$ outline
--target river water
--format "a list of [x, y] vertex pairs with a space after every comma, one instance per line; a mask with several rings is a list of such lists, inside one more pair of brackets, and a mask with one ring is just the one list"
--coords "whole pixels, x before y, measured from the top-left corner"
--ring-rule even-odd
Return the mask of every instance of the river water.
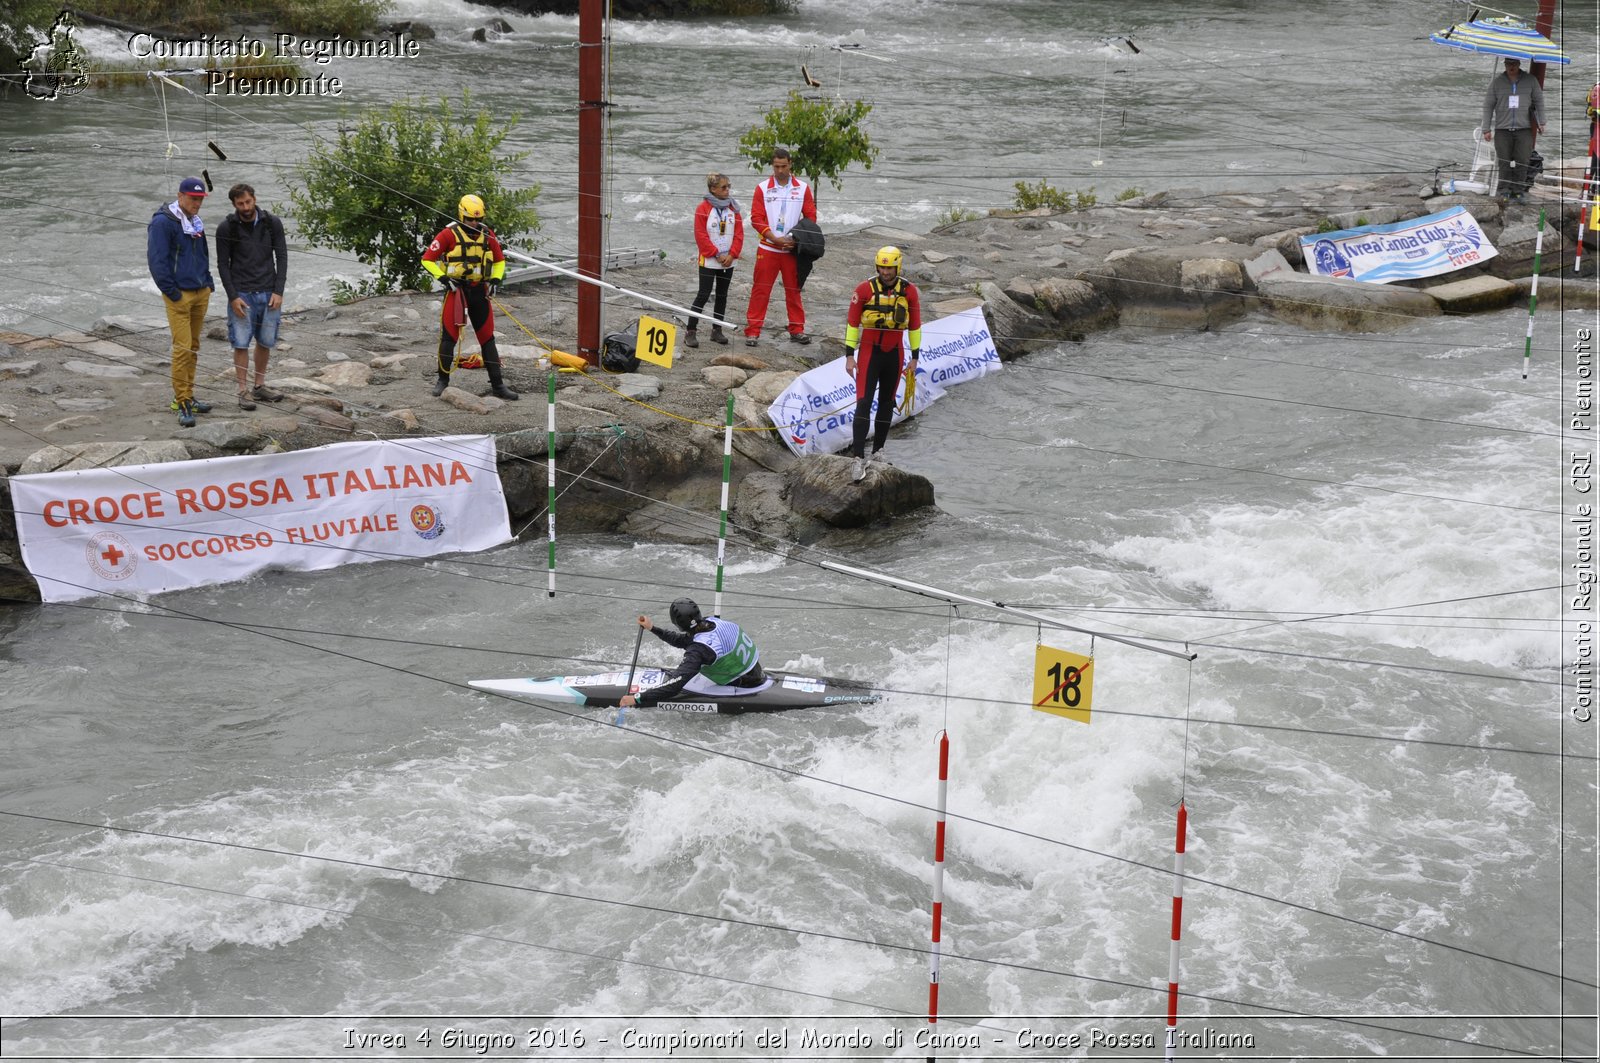
[[[1564, 351], [1594, 320], [1543, 305], [1529, 378], [1520, 378], [1524, 311], [1433, 321], [1386, 336], [1311, 335], [1263, 318], [1208, 335], [1130, 328], [1030, 356], [944, 400], [891, 439], [893, 460], [935, 480], [939, 512], [832, 542], [826, 556], [1198, 654], [1193, 664], [1088, 636], [1044, 631], [1045, 643], [1095, 657], [1091, 726], [1028, 711], [1037, 627], [979, 607], [950, 608], [818, 569], [810, 552], [732, 548], [725, 611], [754, 631], [767, 664], [864, 679], [890, 693], [876, 707], [739, 718], [560, 712], [467, 690], [466, 679], [627, 664], [636, 614], [713, 584], [711, 549], [604, 537], [562, 541], [558, 597], [544, 596], [544, 547], [534, 543], [416, 567], [375, 564], [126, 601], [9, 609], [0, 618], [0, 1047], [8, 1058], [666, 1057], [671, 1036], [719, 1038], [672, 1056], [923, 1058], [938, 735], [951, 739], [940, 1009], [941, 1058], [1153, 1058], [1164, 1034], [1176, 806], [1188, 810], [1179, 1058], [1594, 1057], [1595, 736], [1562, 695], [1569, 564]], [[794, 18], [615, 26], [612, 244], [683, 249], [680, 232], [707, 168], [737, 169], [730, 143], [808, 69], [874, 102], [880, 165], [821, 195], [825, 223], [926, 228], [950, 205], [999, 206], [1019, 176], [1112, 194], [1126, 186], [1271, 190], [1370, 170], [1417, 170], [1461, 157], [1489, 63], [1425, 43], [1445, 15], [1424, 5], [906, 1], [870, 18], [842, 0], [805, 0]], [[148, 89], [0, 111], [8, 142], [38, 150], [3, 155], [5, 324], [39, 331], [112, 313], [150, 317], [139, 239], [159, 191], [215, 139], [271, 206], [311, 124], [335, 121], [340, 101], [168, 106]], [[416, 62], [337, 62], [349, 106], [468, 86], [500, 108], [519, 108], [552, 255], [572, 244], [574, 19], [510, 17], [519, 32], [487, 46], [464, 39], [484, 11], [446, 2], [398, 5], [443, 31]], [[318, 301], [346, 262], [297, 248], [291, 300]], [[1594, 68], [1593, 5], [1568, 5], [1565, 43], [1583, 70]], [[1553, 75], [1549, 90], [1575, 139], [1587, 75]], [[30, 263], [42, 199], [64, 270]], [[1130, 33], [1142, 53], [1113, 56], [1098, 39]], [[828, 50], [854, 43], [895, 63]]]

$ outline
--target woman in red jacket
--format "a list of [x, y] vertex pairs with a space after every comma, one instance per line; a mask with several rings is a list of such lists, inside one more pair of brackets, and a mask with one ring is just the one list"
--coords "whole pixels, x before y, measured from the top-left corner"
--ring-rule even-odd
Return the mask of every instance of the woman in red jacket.
[[[729, 177], [721, 173], [709, 173], [707, 177], [708, 192], [696, 209], [694, 220], [694, 236], [698, 252], [699, 289], [691, 307], [697, 313], [702, 310], [715, 287], [714, 315], [717, 320], [724, 320], [734, 261], [740, 256], [743, 245], [743, 221], [737, 202], [731, 197]], [[690, 315], [685, 340], [687, 348], [699, 347], [697, 334], [698, 316]], [[729, 342], [720, 325], [713, 324], [710, 335], [711, 341], [725, 345]]]

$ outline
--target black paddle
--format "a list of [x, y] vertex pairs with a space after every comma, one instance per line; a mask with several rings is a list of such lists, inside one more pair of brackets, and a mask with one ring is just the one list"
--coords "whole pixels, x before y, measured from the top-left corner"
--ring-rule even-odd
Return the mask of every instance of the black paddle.
[[[625, 695], [632, 693], [632, 684], [642, 643], [642, 637], [645, 629], [640, 625], [625, 687]], [[624, 723], [625, 713], [625, 708], [619, 704], [618, 712], [613, 724], [618, 725]]]

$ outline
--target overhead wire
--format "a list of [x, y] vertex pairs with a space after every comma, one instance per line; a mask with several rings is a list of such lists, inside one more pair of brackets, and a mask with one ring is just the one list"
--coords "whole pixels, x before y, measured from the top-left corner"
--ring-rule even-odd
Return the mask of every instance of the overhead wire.
[[[719, 915], [715, 915], [478, 878], [394, 867], [375, 863], [174, 834], [36, 816], [23, 817], [148, 837], [213, 845], [270, 855], [307, 859], [385, 872], [400, 873], [465, 885], [505, 889], [570, 900], [639, 909], [656, 914], [704, 920], [870, 947], [895, 952], [929, 955], [930, 948]], [[251, 900], [413, 926], [437, 932], [634, 965], [696, 977], [707, 977], [801, 996], [840, 1001], [891, 1013], [921, 1016], [897, 1008], [806, 991], [577, 950], [482, 933], [441, 928], [416, 921], [240, 893], [219, 888], [24, 857], [27, 862]], [[1350, 1016], [1312, 1012], [1217, 995], [1185, 991], [1179, 996], [1275, 1014], [1317, 1019], [1431, 1040], [1458, 1043], [1528, 1055], [1536, 1053], [1481, 1042], [1373, 1024]], [[942, 951], [949, 959], [1147, 992], [1166, 992], [1165, 988], [1035, 965]], [[961, 1022], [964, 1026], [1015, 1032], [989, 1022]]]
[[1221, 637], [1220, 635], [1219, 637]]
[[[595, 482], [595, 486], [644, 502], [650, 502], [681, 514], [691, 519], [692, 523], [684, 524], [683, 529], [693, 534], [704, 535], [710, 533], [711, 517], [682, 507], [662, 502], [620, 485], [601, 480]], [[318, 547], [347, 552], [358, 553], [376, 559], [397, 560], [415, 567], [431, 567], [426, 559], [419, 559], [406, 555], [395, 555], [371, 549], [350, 547], [342, 544], [316, 543]], [[730, 525], [736, 532], [745, 534], [744, 544], [760, 550], [765, 550], [757, 542], [755, 537], [737, 525]], [[786, 547], [789, 560], [806, 562], [806, 556], [792, 552], [796, 544], [790, 544]], [[119, 470], [117, 474], [133, 480], [144, 486], [153, 488], [152, 484], [139, 480], [128, 473]], [[1408, 669], [1419, 669], [1423, 666], [1388, 664], [1384, 666]], [[277, 530], [260, 521], [252, 521], [266, 530]], [[390, 440], [396, 444], [405, 449], [404, 440]], [[493, 470], [480, 466], [479, 471], [486, 474]], [[1460, 671], [1455, 674], [1480, 675], [1484, 674]], [[1155, 638], [1152, 633], [1138, 632], [1143, 636]], [[1385, 662], [1358, 662], [1365, 664], [1385, 664]], [[626, 511], [629, 507], [618, 505], [619, 511]], [[1284, 654], [1288, 651], [1258, 651]], [[1328, 658], [1338, 660], [1351, 660], [1347, 658]], [[472, 576], [482, 580], [490, 577]], [[1440, 669], [1423, 669], [1431, 672]], [[139, 526], [151, 526], [147, 522]], [[126, 523], [113, 521], [109, 524]], [[611, 446], [617, 441], [614, 437]], [[516, 459], [533, 462], [529, 459]], [[1170, 642], [1177, 640], [1163, 639]], [[1515, 678], [1500, 676], [1506, 679]], [[1240, 647], [1226, 647], [1236, 649]], [[657, 517], [662, 520], [667, 518]]]
[[[680, 912], [644, 903], [568, 893], [522, 884], [511, 884], [317, 854], [293, 852], [223, 840], [196, 837], [0, 808], [0, 816], [196, 843], [424, 877], [590, 901], [647, 911], [671, 914], [834, 939], [854, 940], [824, 931], [806, 931], [720, 915]], [[1309, 905], [1186, 872], [1185, 882], [1214, 888], [1479, 959], [1592, 989], [1600, 985], [1503, 957]], [[569, 718], [637, 734], [694, 751], [728, 759], [790, 777], [837, 788], [916, 810], [933, 811], [931, 807], [917, 802], [691, 742], [594, 719], [542, 704], [541, 708]], [[947, 817], [1160, 874], [1170, 874], [1170, 870], [1151, 863], [949, 811]], [[383, 664], [384, 668], [451, 685], [459, 685], [408, 669]], [[880, 947], [920, 952], [918, 947], [869, 941]], [[977, 957], [960, 957], [1011, 966], [1003, 961], [985, 961]]]

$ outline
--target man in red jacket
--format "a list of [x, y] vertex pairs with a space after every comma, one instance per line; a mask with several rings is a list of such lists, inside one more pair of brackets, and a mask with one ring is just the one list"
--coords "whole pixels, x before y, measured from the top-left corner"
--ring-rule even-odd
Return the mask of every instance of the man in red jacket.
[[773, 153], [773, 175], [756, 185], [751, 208], [751, 224], [760, 237], [747, 313], [746, 346], [756, 346], [764, 325], [774, 281], [781, 275], [783, 281], [790, 341], [799, 344], [810, 344], [811, 338], [805, 331], [805, 316], [797, 273], [793, 228], [803, 217], [814, 222], [817, 218], [813, 194], [809, 185], [793, 175], [790, 151], [779, 146]]
[[[865, 450], [869, 416], [873, 417], [873, 461], [878, 461], [894, 416], [896, 391], [902, 374], [902, 352], [905, 345], [910, 347], [908, 394], [914, 394], [914, 377], [920, 352], [921, 338], [920, 296], [917, 287], [900, 277], [903, 255], [897, 247], [884, 246], [875, 255], [876, 275], [857, 287], [847, 312], [845, 369], [856, 382], [857, 401], [852, 428], [852, 480], [861, 481], [866, 473]], [[874, 397], [877, 401], [876, 415], [871, 414]]]

